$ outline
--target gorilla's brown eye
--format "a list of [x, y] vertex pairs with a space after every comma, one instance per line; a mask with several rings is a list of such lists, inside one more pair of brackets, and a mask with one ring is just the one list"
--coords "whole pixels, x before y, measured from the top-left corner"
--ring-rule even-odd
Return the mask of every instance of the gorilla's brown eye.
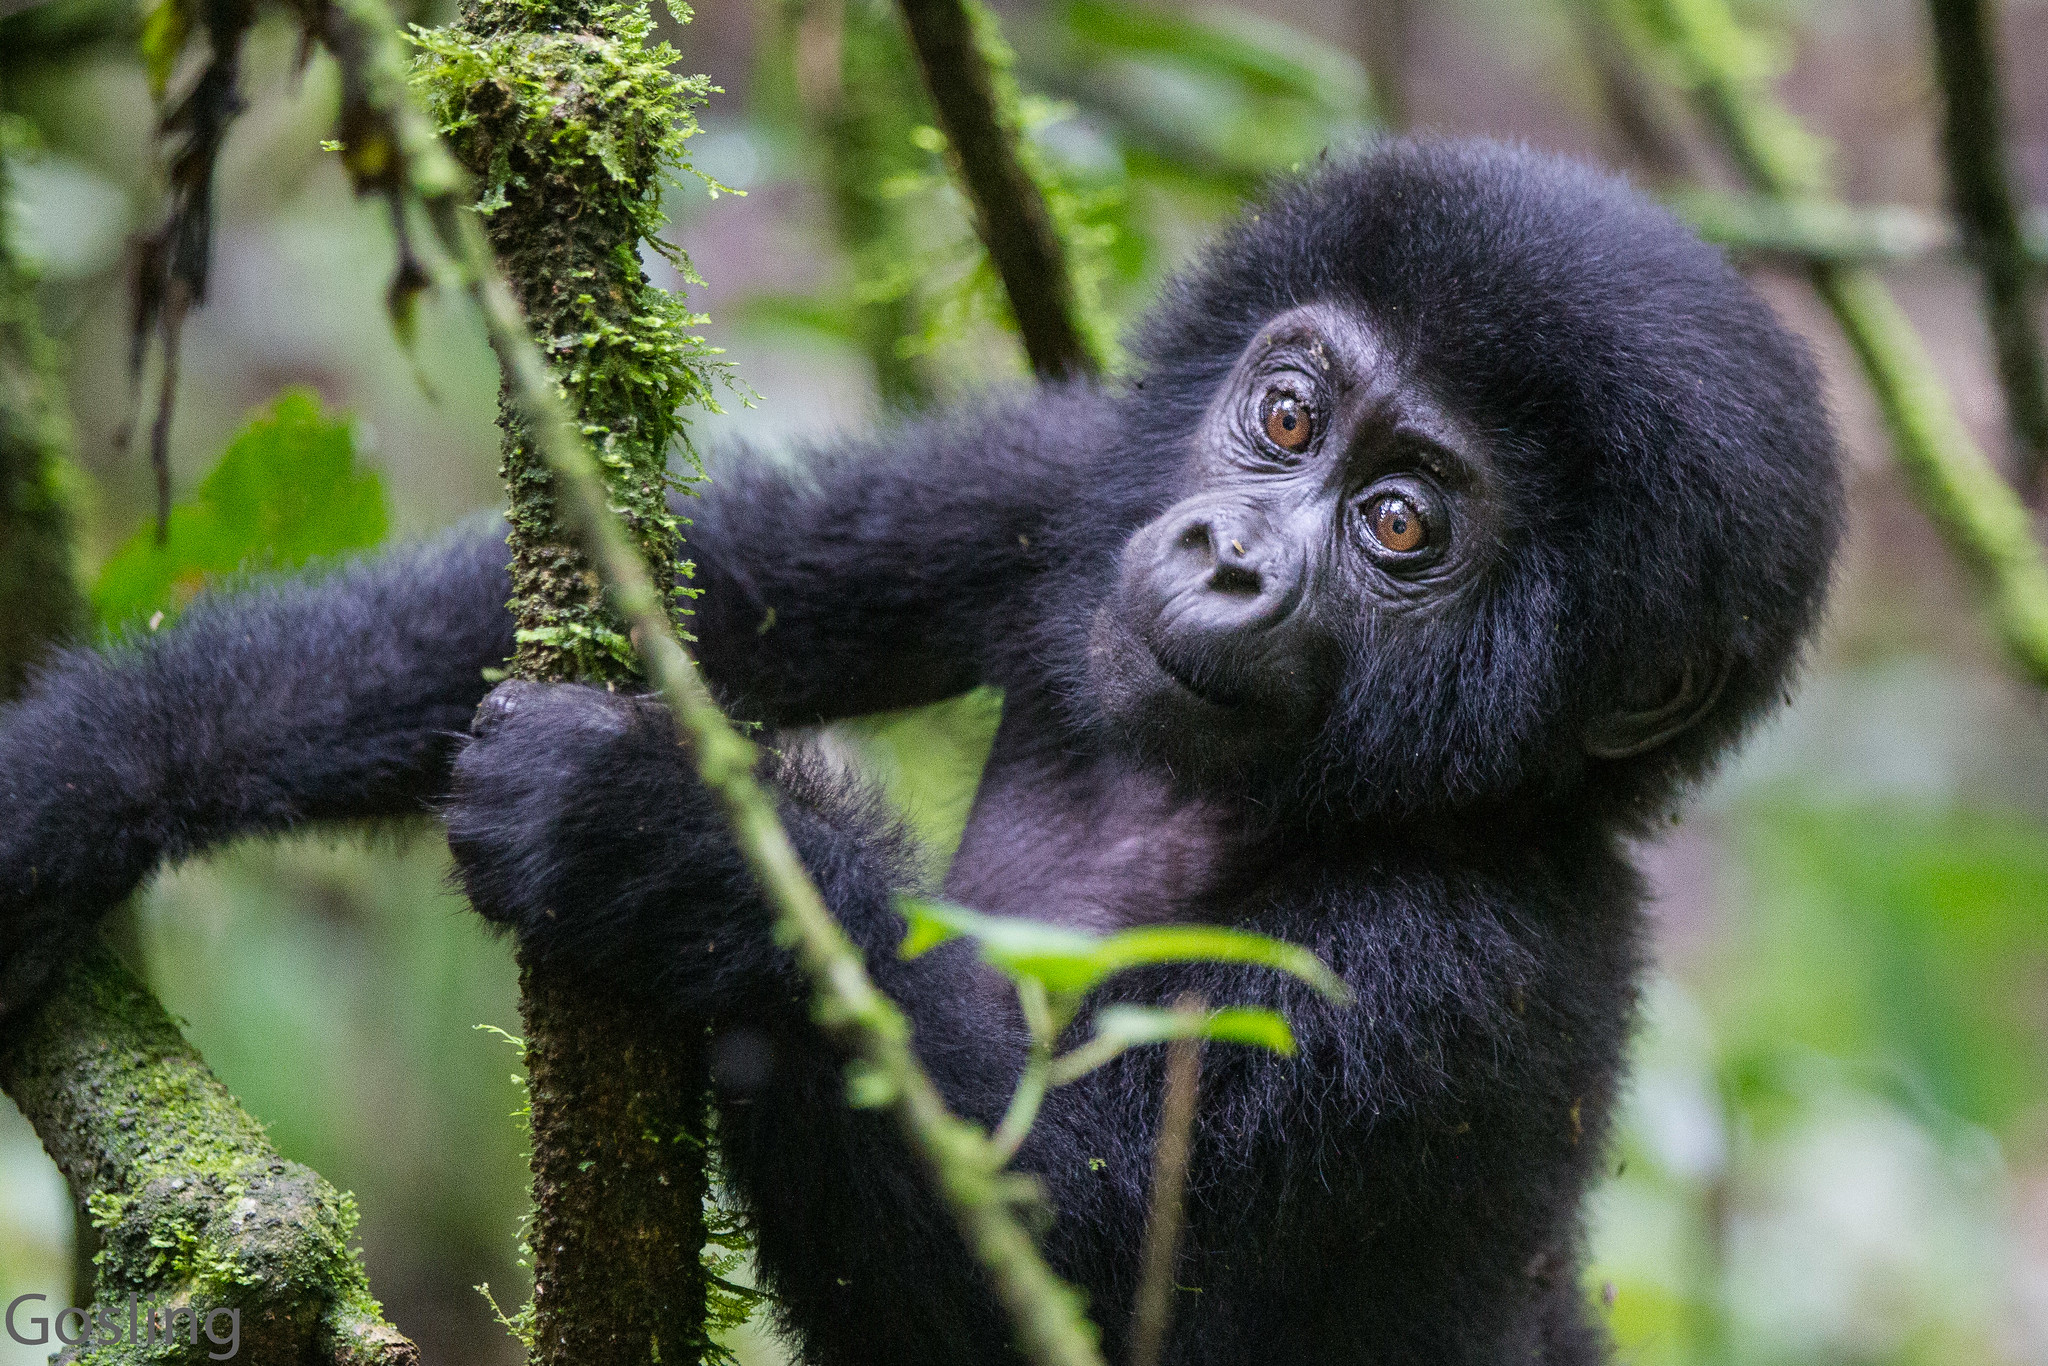
[[1262, 422], [1265, 435], [1273, 444], [1288, 452], [1299, 452], [1307, 447], [1314, 434], [1313, 419], [1310, 408], [1292, 393], [1277, 389], [1268, 392], [1262, 404]]
[[1370, 525], [1373, 536], [1387, 550], [1398, 553], [1409, 553], [1422, 548], [1428, 541], [1427, 527], [1417, 508], [1406, 497], [1391, 495], [1379, 500], [1370, 511]]

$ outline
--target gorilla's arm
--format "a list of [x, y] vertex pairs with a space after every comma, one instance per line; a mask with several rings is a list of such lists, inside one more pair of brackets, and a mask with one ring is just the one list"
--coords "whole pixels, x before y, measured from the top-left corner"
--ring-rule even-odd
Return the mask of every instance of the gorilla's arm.
[[[712, 1018], [741, 1066], [716, 1068], [729, 1092], [720, 1117], [721, 1156], [753, 1213], [769, 1283], [812, 1337], [838, 1328], [862, 1349], [819, 1359], [926, 1362], [910, 1345], [938, 1340], [987, 1348], [957, 1359], [1008, 1362], [1007, 1333], [929, 1180], [886, 1112], [848, 1110], [843, 1059], [811, 1023], [810, 992], [789, 951], [773, 943], [771, 915], [712, 799], [695, 777], [667, 712], [650, 700], [516, 683], [494, 692], [477, 717], [478, 738], [458, 757], [446, 819], [463, 884], [478, 911], [517, 932], [526, 948], [600, 992], [644, 1006], [652, 1029], [699, 1029]], [[1002, 983], [981, 980], [959, 943], [906, 963], [894, 951], [902, 932], [893, 897], [914, 884], [911, 853], [872, 799], [771, 752], [762, 765], [798, 854], [880, 985], [910, 1012], [925, 1061], [955, 1107], [980, 1115], [1000, 1105], [1024, 1058], [1025, 1038]], [[814, 1302], [820, 1286], [850, 1286], [856, 1276], [870, 1293], [882, 1276], [896, 1293], [861, 1295], [859, 1313], [836, 1315]], [[864, 1246], [887, 1253], [823, 1277], [792, 1265]], [[878, 1302], [902, 1321], [877, 1321]]]
[[686, 552], [695, 562], [697, 654], [728, 703], [751, 718], [781, 724], [803, 724], [936, 701], [985, 681], [991, 645], [1017, 633], [1019, 593], [1049, 564], [1072, 564], [1108, 540], [1101, 534], [1142, 491], [1131, 487], [1140, 471], [1097, 467], [1108, 402], [1093, 389], [1047, 387], [908, 424], [867, 439], [816, 449], [800, 466], [744, 457], [720, 463], [702, 499], [680, 499], [676, 509], [690, 520]]
[[282, 830], [306, 821], [413, 813], [442, 789], [453, 746], [487, 689], [480, 668], [504, 659], [512, 649], [502, 525], [469, 526], [430, 545], [347, 567], [314, 580], [280, 581], [199, 601], [174, 628], [99, 652], [74, 651], [53, 659], [22, 701], [0, 713], [0, 1017], [24, 1000], [53, 963], [163, 860], [187, 856], [238, 834]]
[[[447, 758], [487, 688], [480, 673], [513, 652], [503, 524], [495, 523], [309, 580], [282, 580], [201, 599], [174, 628], [102, 652], [77, 650], [55, 658], [19, 703], [0, 712], [0, 1019], [26, 1000], [54, 960], [160, 864], [246, 833], [283, 831], [306, 821], [414, 813], [445, 790]], [[961, 691], [980, 680], [983, 642], [1034, 561], [1030, 544], [1079, 476], [1056, 437], [1101, 398], [1089, 391], [1027, 393], [969, 416], [927, 420], [874, 439], [821, 450], [808, 468], [744, 460], [684, 507], [699, 580], [698, 651], [724, 694], [751, 715], [808, 720], [913, 704]]]

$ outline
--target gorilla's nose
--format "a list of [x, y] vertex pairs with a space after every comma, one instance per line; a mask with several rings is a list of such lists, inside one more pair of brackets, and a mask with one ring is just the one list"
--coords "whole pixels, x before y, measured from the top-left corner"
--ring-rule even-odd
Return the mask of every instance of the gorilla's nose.
[[1179, 584], [1187, 610], [1197, 613], [1209, 628], [1240, 628], [1264, 625], [1284, 614], [1292, 606], [1295, 576], [1291, 559], [1267, 519], [1253, 508], [1210, 508], [1185, 516], [1165, 547], [1168, 574]]
[[1195, 572], [1206, 574], [1206, 586], [1212, 591], [1241, 597], [1256, 597], [1263, 588], [1264, 578], [1257, 551], [1246, 546], [1245, 539], [1250, 533], [1242, 528], [1226, 527], [1220, 530], [1215, 519], [1202, 518], [1191, 521], [1178, 536], [1178, 548], [1193, 559]]

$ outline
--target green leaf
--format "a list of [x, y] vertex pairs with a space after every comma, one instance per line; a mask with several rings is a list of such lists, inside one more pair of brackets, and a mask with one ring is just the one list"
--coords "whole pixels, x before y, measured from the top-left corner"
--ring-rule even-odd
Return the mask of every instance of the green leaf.
[[1087, 1042], [1052, 1061], [1047, 1080], [1051, 1086], [1064, 1085], [1096, 1069], [1132, 1047], [1187, 1038], [1203, 1038], [1266, 1048], [1283, 1056], [1294, 1056], [1297, 1046], [1290, 1027], [1279, 1013], [1267, 1008], [1231, 1007], [1210, 1011], [1118, 1005], [1106, 1008], [1096, 1017], [1094, 1034]]
[[1291, 943], [1224, 927], [1204, 925], [1164, 925], [1132, 929], [1109, 936], [1100, 947], [1106, 974], [1144, 964], [1174, 961], [1206, 961], [1243, 962], [1270, 967], [1294, 975], [1334, 1002], [1349, 1003], [1353, 996], [1348, 986], [1313, 953]]
[[1095, 1039], [1114, 1042], [1120, 1049], [1183, 1038], [1201, 1038], [1263, 1047], [1289, 1057], [1297, 1051], [1294, 1036], [1282, 1014], [1267, 1008], [1235, 1007], [1193, 1012], [1161, 1008], [1120, 1005], [1104, 1009], [1095, 1019]]
[[207, 583], [242, 569], [289, 569], [315, 558], [371, 546], [382, 540], [388, 528], [386, 501], [379, 475], [358, 465], [349, 422], [323, 416], [317, 396], [299, 388], [285, 392], [268, 412], [256, 415], [236, 437], [190, 499], [173, 507], [165, 544], [156, 545], [154, 525], [142, 527], [103, 567], [91, 595], [97, 617], [106, 625], [178, 614]]
[[140, 38], [140, 47], [152, 96], [159, 100], [163, 99], [171, 76], [189, 37], [191, 16], [183, 0], [160, 0], [150, 10], [144, 21]]
[[900, 952], [910, 958], [958, 936], [978, 939], [983, 959], [1012, 977], [1036, 979], [1054, 994], [1080, 994], [1116, 972], [1147, 964], [1193, 961], [1241, 962], [1274, 968], [1299, 978], [1333, 1001], [1348, 1003], [1352, 998], [1349, 988], [1317, 956], [1294, 944], [1211, 924], [1149, 926], [1102, 936], [1021, 918], [990, 916], [948, 903], [905, 897], [900, 903], [911, 927]]

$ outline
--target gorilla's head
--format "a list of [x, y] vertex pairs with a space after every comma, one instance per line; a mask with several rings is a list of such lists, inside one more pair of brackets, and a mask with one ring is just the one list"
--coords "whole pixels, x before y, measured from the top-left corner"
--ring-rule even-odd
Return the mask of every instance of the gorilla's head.
[[1181, 277], [1139, 331], [1125, 427], [1180, 462], [1172, 505], [1130, 538], [1091, 628], [1088, 673], [1097, 704], [1143, 749], [1193, 785], [1279, 791], [1310, 810], [1396, 818], [1511, 806], [1538, 813], [1572, 807], [1628, 822], [1652, 815], [1779, 697], [1817, 614], [1843, 518], [1836, 443], [1808, 355], [1719, 254], [1621, 182], [1575, 164], [1498, 146], [1399, 142], [1280, 188]]

